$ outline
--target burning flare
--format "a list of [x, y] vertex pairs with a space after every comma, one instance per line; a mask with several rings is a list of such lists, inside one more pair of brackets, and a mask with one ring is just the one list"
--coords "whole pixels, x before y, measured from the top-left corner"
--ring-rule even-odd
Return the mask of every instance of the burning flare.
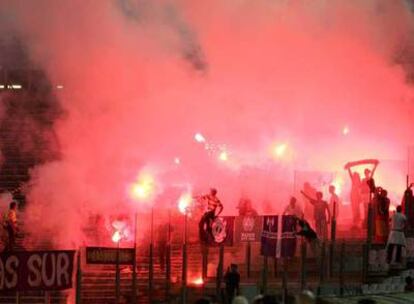
[[197, 278], [192, 281], [193, 284], [199, 286], [204, 284], [203, 278], [201, 277]]
[[221, 151], [219, 155], [219, 160], [224, 162], [228, 160], [228, 153], [225, 151]]
[[194, 138], [197, 142], [202, 143], [204, 143], [206, 141], [204, 137], [201, 133], [196, 133], [194, 136]]
[[343, 130], [342, 131], [343, 136], [344, 135], [348, 135], [350, 131], [350, 130], [348, 126], [344, 126]]
[[188, 208], [189, 208], [192, 202], [192, 197], [191, 193], [187, 192], [187, 193], [182, 194], [179, 199], [178, 203], [178, 207], [179, 211], [183, 214], [187, 214], [185, 213], [188, 212]]
[[112, 241], [115, 243], [117, 243], [122, 239], [121, 232], [117, 230], [117, 231], [114, 232], [112, 236]]
[[276, 144], [273, 148], [273, 156], [276, 158], [280, 158], [284, 156], [287, 150], [287, 144], [283, 143], [279, 144]]
[[155, 183], [154, 179], [151, 175], [147, 174], [140, 174], [137, 181], [133, 183], [130, 189], [130, 195], [134, 200], [145, 201], [151, 198], [154, 194], [155, 187]]

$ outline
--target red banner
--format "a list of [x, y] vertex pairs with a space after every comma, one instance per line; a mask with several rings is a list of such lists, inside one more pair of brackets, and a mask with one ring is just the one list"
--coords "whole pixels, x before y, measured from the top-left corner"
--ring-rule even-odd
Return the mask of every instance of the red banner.
[[35, 251], [31, 252], [23, 251], [19, 252], [2, 253], [0, 256], [0, 291], [13, 290], [60, 290], [72, 288], [72, 279], [74, 264], [74, 257], [75, 251]]

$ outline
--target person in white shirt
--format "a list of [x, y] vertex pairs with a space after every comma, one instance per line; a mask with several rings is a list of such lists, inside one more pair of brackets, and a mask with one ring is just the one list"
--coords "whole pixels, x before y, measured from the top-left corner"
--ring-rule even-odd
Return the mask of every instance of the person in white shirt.
[[402, 247], [406, 245], [404, 230], [406, 225], [407, 220], [405, 215], [401, 213], [402, 211], [402, 207], [397, 205], [396, 212], [391, 219], [391, 230], [388, 237], [387, 246], [387, 264], [391, 264], [394, 248], [396, 248], [396, 254], [395, 263], [401, 263]]
[[303, 218], [303, 212], [299, 205], [297, 205], [297, 200], [296, 198], [292, 196], [289, 203], [286, 207], [283, 213], [283, 215], [291, 215], [295, 216], [300, 219]]

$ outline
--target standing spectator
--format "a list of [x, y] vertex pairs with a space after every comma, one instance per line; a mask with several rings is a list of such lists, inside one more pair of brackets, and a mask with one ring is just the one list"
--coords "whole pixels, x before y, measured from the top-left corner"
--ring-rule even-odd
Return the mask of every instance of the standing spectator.
[[[352, 182], [351, 195], [351, 199], [352, 207], [354, 218], [354, 226], [358, 226], [360, 219], [360, 203], [363, 202], [364, 214], [364, 227], [366, 224], [368, 213], [368, 209], [369, 203], [371, 199], [371, 194], [375, 192], [375, 186], [374, 175], [378, 165], [379, 161], [375, 159], [366, 159], [358, 161], [350, 162], [346, 164], [344, 169], [348, 171], [350, 177]], [[372, 171], [367, 168], [364, 171], [364, 179], [361, 181], [359, 174], [356, 171], [352, 172], [352, 167], [369, 164], [373, 166]]]
[[13, 201], [13, 202], [10, 203], [8, 212], [4, 215], [4, 217], [3, 226], [7, 233], [8, 237], [7, 242], [5, 247], [5, 251], [13, 251], [15, 246], [15, 236], [17, 232], [17, 203]]
[[368, 169], [364, 169], [364, 177], [361, 182], [361, 195], [364, 211], [364, 220], [363, 225], [366, 226], [368, 219], [368, 210], [372, 195], [376, 192], [375, 181], [373, 177], [378, 164], [378, 162], [376, 162], [372, 171]]
[[167, 255], [167, 251], [169, 240], [169, 233], [171, 232], [171, 228], [168, 222], [164, 224], [160, 224], [157, 229], [157, 247], [159, 262], [160, 268], [163, 272], [165, 269], [165, 264]]
[[299, 205], [297, 204], [297, 200], [296, 198], [292, 196], [289, 203], [286, 207], [283, 213], [283, 215], [292, 215], [300, 219], [303, 218], [303, 212]]
[[253, 208], [251, 200], [248, 198], [242, 197], [239, 202], [237, 209], [239, 209], [239, 216], [258, 216], [258, 212]]
[[404, 291], [407, 292], [413, 292], [414, 290], [414, 285], [413, 280], [411, 276], [407, 276], [405, 279], [406, 284], [404, 288]]
[[228, 268], [224, 277], [226, 288], [226, 295], [227, 303], [232, 303], [233, 298], [237, 295], [239, 294], [240, 288], [239, 290], [240, 279], [240, 275], [238, 271], [238, 266], [235, 264], [230, 264], [232, 265]]
[[[323, 200], [323, 196], [322, 192], [317, 192], [316, 195], [316, 199], [313, 198], [309, 196], [303, 191], [300, 192], [309, 200], [309, 202], [313, 205], [314, 209], [314, 217], [317, 235], [321, 237], [323, 240], [327, 239], [328, 234], [328, 230], [327, 227], [330, 221], [330, 217], [331, 217], [327, 202]], [[328, 214], [328, 217], [325, 215]]]
[[212, 224], [215, 219], [220, 215], [223, 210], [223, 205], [220, 200], [217, 196], [217, 189], [211, 188], [209, 194], [198, 197], [196, 199], [204, 201], [207, 205], [207, 210], [201, 218], [199, 222], [199, 234], [200, 240], [204, 243], [208, 242], [209, 237], [212, 237]]
[[408, 188], [405, 190], [404, 195], [402, 201], [402, 212], [406, 215], [407, 219], [407, 228], [408, 232], [414, 232], [414, 197], [412, 189], [413, 184], [410, 184]]
[[353, 217], [353, 223], [355, 227], [359, 226], [361, 220], [360, 209], [360, 205], [362, 200], [361, 195], [361, 181], [360, 176], [358, 172], [354, 172], [351, 176], [351, 192], [350, 197], [351, 195], [351, 201]]
[[396, 248], [396, 260], [395, 258], [396, 263], [401, 263], [402, 247], [407, 245], [406, 244], [404, 230], [406, 223], [406, 219], [405, 215], [401, 213], [403, 208], [399, 205], [396, 210], [396, 213], [392, 216], [391, 221], [391, 230], [388, 238], [387, 247], [387, 264], [391, 264], [394, 248]]
[[375, 222], [375, 227], [374, 232], [375, 230], [374, 238], [376, 242], [384, 244], [386, 241], [389, 233], [388, 229], [389, 221], [389, 211], [390, 201], [387, 195], [387, 190], [378, 187], [374, 197], [373, 202]]
[[337, 219], [339, 212], [340, 199], [336, 193], [336, 188], [334, 185], [330, 185], [329, 188], [330, 199], [329, 200], [329, 206], [331, 217]]
[[[310, 222], [314, 221], [313, 220], [312, 214], [313, 212], [313, 208], [309, 201], [305, 199], [303, 202], [304, 210], [303, 209], [305, 219]], [[317, 192], [315, 188], [311, 186], [312, 185], [308, 182], [305, 182], [303, 185], [303, 193], [304, 191], [306, 195], [310, 197], [316, 197], [316, 192]]]

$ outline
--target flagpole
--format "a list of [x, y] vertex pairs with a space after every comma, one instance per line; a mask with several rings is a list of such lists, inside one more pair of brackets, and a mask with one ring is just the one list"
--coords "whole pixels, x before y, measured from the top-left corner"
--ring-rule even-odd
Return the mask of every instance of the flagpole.
[[189, 209], [185, 208], [184, 221], [185, 219], [184, 226], [184, 232], [183, 253], [183, 257], [182, 276], [182, 303], [185, 304], [187, 303], [187, 234], [188, 210]]

